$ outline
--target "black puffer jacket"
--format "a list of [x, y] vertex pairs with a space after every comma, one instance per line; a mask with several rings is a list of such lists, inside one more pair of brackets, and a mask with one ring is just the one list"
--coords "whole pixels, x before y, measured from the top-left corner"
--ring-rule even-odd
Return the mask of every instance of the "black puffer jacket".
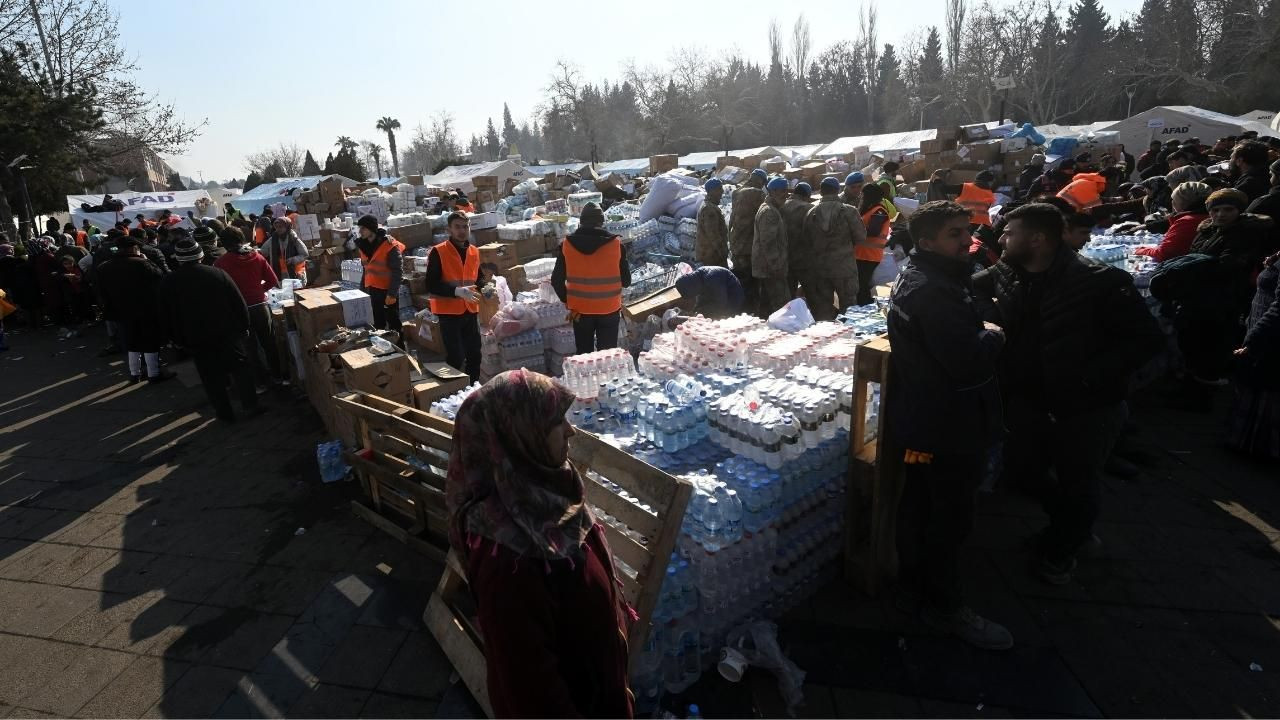
[[906, 448], [923, 452], [951, 454], [976, 454], [984, 452], [1003, 432], [1002, 411], [996, 377], [997, 360], [1003, 344], [1003, 335], [986, 330], [973, 300], [969, 262], [920, 251], [913, 253], [895, 283], [888, 319], [888, 332], [892, 348], [890, 363], [893, 391], [886, 395], [886, 419], [899, 429], [899, 438]]
[[1218, 258], [1218, 281], [1224, 297], [1242, 313], [1253, 298], [1255, 275], [1261, 270], [1263, 261], [1268, 255], [1275, 223], [1270, 217], [1245, 213], [1235, 222], [1225, 227], [1215, 226], [1210, 218], [1200, 224], [1197, 235], [1190, 248], [1190, 253], [1198, 253]]
[[[1038, 314], [1040, 376], [1043, 382], [1041, 401], [1051, 412], [1074, 412], [1105, 406], [1123, 400], [1127, 395], [1130, 377], [1161, 349], [1164, 339], [1156, 322], [1127, 272], [1083, 258], [1064, 244], [1045, 276]], [[1026, 317], [1027, 273], [1002, 261], [974, 276], [975, 292], [985, 306], [988, 318], [1005, 329], [1010, 345], [1019, 344], [1022, 318]], [[1001, 359], [1002, 390], [1006, 396], [1025, 395], [1027, 390], [1011, 378], [1026, 377], [1025, 369], [1011, 364], [1033, 360], [1007, 355]]]

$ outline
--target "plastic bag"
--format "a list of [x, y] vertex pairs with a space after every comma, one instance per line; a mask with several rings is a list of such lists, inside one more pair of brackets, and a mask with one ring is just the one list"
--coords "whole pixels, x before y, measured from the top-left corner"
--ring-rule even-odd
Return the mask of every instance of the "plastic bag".
[[768, 621], [757, 621], [731, 630], [726, 639], [726, 649], [734, 649], [743, 656], [749, 665], [772, 671], [778, 681], [780, 693], [787, 706], [788, 713], [794, 718], [796, 709], [803, 701], [803, 684], [806, 673], [783, 653], [777, 641], [777, 625]]
[[504, 338], [513, 336], [536, 327], [539, 318], [537, 312], [531, 306], [521, 303], [511, 303], [504, 306], [490, 319], [488, 326], [496, 338]]
[[880, 285], [892, 282], [897, 276], [899, 272], [899, 263], [896, 252], [886, 252], [880, 263], [872, 274], [872, 285]]
[[804, 300], [800, 298], [795, 298], [769, 316], [767, 323], [769, 327], [782, 331], [791, 333], [798, 332], [814, 324], [815, 320]]
[[495, 291], [501, 307], [513, 302], [513, 296], [508, 284], [506, 278], [499, 276], [494, 276]]
[[641, 222], [667, 214], [668, 207], [679, 198], [685, 187], [684, 183], [679, 179], [662, 174], [651, 182], [648, 194], [644, 198], [640, 208], [639, 218]]

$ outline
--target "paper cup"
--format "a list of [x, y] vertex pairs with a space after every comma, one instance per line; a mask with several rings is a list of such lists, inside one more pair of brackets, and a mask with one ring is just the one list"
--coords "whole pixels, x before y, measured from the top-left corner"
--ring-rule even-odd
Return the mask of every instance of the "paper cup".
[[745, 656], [734, 648], [724, 647], [721, 652], [718, 670], [721, 676], [731, 682], [737, 682], [741, 680], [749, 664]]

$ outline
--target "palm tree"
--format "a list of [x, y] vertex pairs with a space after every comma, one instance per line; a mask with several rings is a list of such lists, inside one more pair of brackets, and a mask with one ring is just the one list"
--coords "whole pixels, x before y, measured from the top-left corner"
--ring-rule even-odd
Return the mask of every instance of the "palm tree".
[[382, 178], [381, 163], [381, 154], [383, 150], [383, 147], [374, 143], [370, 143], [368, 150], [374, 161], [377, 172], [377, 177]]
[[348, 136], [342, 135], [344, 136], [339, 136], [335, 145], [339, 146], [341, 150], [351, 151], [360, 145]]
[[388, 116], [384, 116], [376, 123], [376, 129], [386, 132], [388, 138], [390, 151], [393, 163], [393, 173], [399, 177], [397, 146], [394, 131], [401, 128], [401, 123], [397, 120]]

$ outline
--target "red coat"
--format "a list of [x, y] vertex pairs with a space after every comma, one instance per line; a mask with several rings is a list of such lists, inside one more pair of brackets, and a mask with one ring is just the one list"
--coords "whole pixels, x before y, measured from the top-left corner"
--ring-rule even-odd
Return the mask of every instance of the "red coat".
[[1138, 248], [1134, 250], [1135, 254], [1148, 256], [1159, 262], [1188, 254], [1191, 246], [1196, 237], [1199, 224], [1209, 216], [1204, 213], [1188, 212], [1176, 213], [1171, 217], [1170, 224], [1161, 243], [1155, 248]]
[[255, 251], [242, 255], [230, 251], [214, 262], [214, 266], [226, 272], [233, 280], [243, 296], [247, 307], [264, 303], [266, 290], [279, 286], [279, 280], [269, 263], [261, 253]]
[[632, 718], [634, 701], [627, 684], [627, 613], [607, 558], [609, 552], [598, 526], [586, 538], [583, 560], [572, 563], [566, 560], [547, 562], [518, 556], [505, 547], [484, 539], [468, 551], [467, 578], [477, 603], [479, 622], [484, 641], [490, 702], [496, 717], [587, 717]]

